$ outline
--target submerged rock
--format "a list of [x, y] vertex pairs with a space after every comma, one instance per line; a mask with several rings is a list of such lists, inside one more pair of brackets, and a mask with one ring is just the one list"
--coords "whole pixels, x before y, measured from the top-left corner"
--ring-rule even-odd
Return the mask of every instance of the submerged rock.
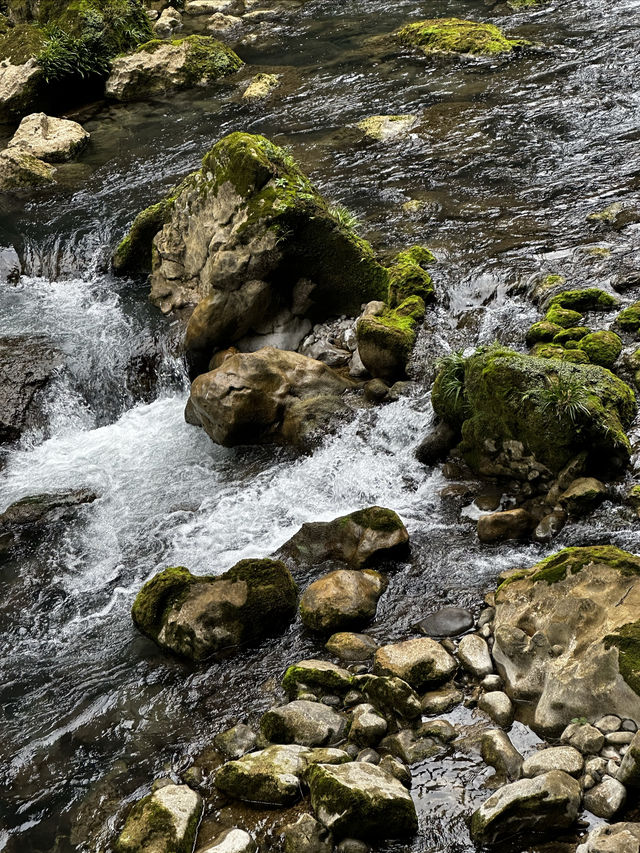
[[532, 44], [524, 39], [514, 39], [507, 37], [501, 29], [492, 24], [478, 22], [457, 18], [436, 18], [409, 24], [399, 30], [396, 34], [397, 40], [404, 45], [417, 48], [428, 56], [441, 54], [452, 56], [487, 56], [492, 57], [514, 53]]
[[48, 493], [25, 497], [9, 506], [0, 516], [0, 556], [19, 542], [23, 541], [28, 544], [32, 544], [34, 540], [52, 525], [63, 522], [65, 528], [77, 512], [78, 507], [96, 500], [99, 495], [87, 489], [79, 489], [74, 491]]
[[318, 821], [309, 814], [303, 814], [295, 823], [285, 826], [283, 830], [284, 842], [284, 853], [332, 853], [334, 847], [331, 833]]
[[43, 408], [44, 403], [43, 394], [54, 378], [62, 362], [61, 353], [45, 338], [11, 337], [13, 338], [0, 338], [0, 444], [16, 441], [27, 429], [43, 426], [46, 420]]
[[378, 600], [386, 586], [386, 580], [377, 572], [370, 570], [336, 570], [314, 581], [304, 592], [300, 601], [300, 611], [302, 620], [306, 627], [321, 632], [331, 633], [338, 630], [363, 627], [375, 616]]
[[130, 812], [116, 845], [117, 853], [189, 853], [193, 848], [203, 806], [201, 797], [187, 786], [170, 784], [160, 788], [137, 803]]
[[213, 441], [226, 447], [248, 444], [289, 444], [304, 449], [321, 434], [325, 433], [336, 414], [350, 410], [340, 396], [353, 386], [351, 382], [320, 362], [297, 353], [266, 347], [256, 352], [231, 354], [217, 369], [199, 375], [192, 384], [189, 400], [189, 423], [198, 421]]
[[15, 149], [49, 163], [56, 163], [71, 160], [80, 153], [89, 141], [90, 135], [78, 122], [48, 116], [44, 113], [37, 113], [24, 117], [8, 145], [8, 150]]
[[275, 74], [263, 73], [259, 73], [253, 77], [249, 84], [243, 93], [242, 98], [246, 100], [262, 100], [269, 96], [280, 84], [280, 76]]
[[454, 637], [464, 633], [473, 627], [474, 621], [473, 616], [469, 610], [457, 607], [445, 607], [431, 614], [420, 621], [417, 625], [418, 629], [425, 635], [435, 637], [444, 637], [449, 636]]
[[105, 90], [108, 97], [123, 101], [130, 101], [165, 93], [172, 90], [206, 85], [239, 69], [243, 64], [237, 55], [224, 44], [208, 36], [194, 35], [168, 42], [160, 39], [150, 41], [142, 45], [133, 53], [120, 56], [114, 60]]
[[[606, 712], [640, 720], [640, 630], [637, 616], [640, 603], [640, 557], [610, 546], [566, 548], [538, 564], [528, 573], [516, 573], [501, 584], [496, 595], [493, 656], [510, 696], [536, 705], [534, 717], [535, 727], [548, 734], [557, 734], [575, 717], [597, 720]], [[605, 736], [593, 728], [594, 735], [603, 741]]]
[[372, 116], [362, 120], [357, 124], [357, 128], [362, 131], [365, 136], [376, 141], [385, 141], [407, 135], [418, 123], [418, 119], [416, 115], [382, 115]]
[[219, 577], [194, 576], [184, 567], [168, 568], [148, 581], [138, 593], [132, 609], [133, 620], [139, 629], [163, 648], [190, 659], [199, 660], [224, 649], [235, 648], [281, 629], [295, 615], [297, 588], [290, 574], [281, 561], [244, 559]]

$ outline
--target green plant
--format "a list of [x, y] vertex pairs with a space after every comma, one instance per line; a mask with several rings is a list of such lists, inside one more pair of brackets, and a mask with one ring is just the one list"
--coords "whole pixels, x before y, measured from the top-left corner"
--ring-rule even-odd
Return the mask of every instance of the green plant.
[[436, 365], [441, 396], [447, 405], [454, 408], [465, 401], [464, 384], [466, 359], [461, 351], [450, 354], [439, 359]]
[[577, 426], [591, 414], [589, 406], [589, 392], [579, 381], [571, 377], [562, 377], [558, 375], [546, 376], [546, 384], [542, 387], [533, 389], [523, 394], [523, 399], [533, 401], [544, 414], [550, 413], [556, 416], [558, 420], [568, 419], [572, 425]]
[[338, 204], [331, 207], [329, 211], [331, 215], [341, 227], [350, 230], [357, 230], [361, 223], [358, 217], [345, 206], [341, 204]]

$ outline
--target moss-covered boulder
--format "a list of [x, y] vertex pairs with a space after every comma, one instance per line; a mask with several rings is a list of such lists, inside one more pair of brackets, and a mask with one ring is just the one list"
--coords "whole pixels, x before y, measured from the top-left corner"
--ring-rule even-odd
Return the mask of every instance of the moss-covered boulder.
[[386, 579], [379, 573], [370, 569], [365, 571], [338, 569], [323, 576], [309, 585], [302, 595], [300, 602], [300, 613], [304, 625], [312, 630], [331, 635], [335, 631], [363, 628], [375, 616], [378, 600], [386, 586]]
[[317, 765], [310, 769], [307, 777], [314, 811], [318, 819], [333, 832], [335, 837], [373, 838], [377, 840], [412, 835], [417, 829], [417, 817], [413, 801], [408, 791], [397, 779], [374, 765], [362, 761], [337, 766]]
[[441, 54], [455, 56], [481, 56], [492, 57], [511, 54], [532, 44], [527, 40], [507, 37], [503, 31], [495, 25], [456, 18], [440, 18], [424, 20], [407, 25], [397, 31], [396, 38], [403, 45], [417, 48], [428, 56]]
[[538, 343], [547, 343], [553, 341], [557, 334], [564, 329], [561, 325], [546, 320], [542, 320], [532, 324], [527, 333], [526, 338], [526, 344], [531, 347]]
[[132, 101], [175, 90], [207, 85], [238, 70], [244, 63], [229, 47], [209, 36], [192, 35], [179, 39], [171, 40], [155, 39], [142, 44], [135, 52], [115, 58], [106, 86], [106, 95], [120, 101]]
[[461, 431], [462, 439], [459, 448], [467, 462], [478, 473], [496, 476], [510, 476], [529, 481], [539, 478], [541, 484], [557, 473], [581, 451], [589, 452], [588, 468], [598, 469], [627, 464], [631, 448], [625, 432], [636, 415], [635, 395], [625, 383], [600, 366], [575, 364], [562, 360], [527, 356], [497, 346], [479, 350], [467, 360], [455, 355], [443, 363], [432, 392], [432, 402], [437, 415]]
[[137, 627], [161, 647], [181, 656], [199, 660], [219, 651], [235, 648], [281, 629], [294, 617], [297, 600], [297, 587], [283, 562], [267, 559], [258, 560], [244, 559], [219, 577], [194, 576], [184, 566], [165, 569], [145, 584], [137, 595], [132, 610], [132, 617]]
[[553, 343], [565, 347], [570, 346], [572, 342], [577, 343], [590, 332], [589, 328], [584, 326], [577, 327], [571, 327], [567, 329], [563, 329], [557, 333], [553, 338]]
[[169, 784], [158, 788], [155, 792], [139, 801], [130, 812], [116, 844], [117, 853], [192, 853], [203, 806], [201, 797], [187, 786]]
[[616, 318], [616, 325], [625, 332], [636, 333], [640, 330], [640, 302], [636, 302], [621, 311]]
[[378, 675], [399, 677], [417, 691], [422, 691], [436, 686], [449, 680], [457, 669], [457, 662], [438, 641], [424, 637], [407, 640], [380, 647], [374, 655], [374, 672]]
[[340, 561], [354, 568], [361, 568], [376, 561], [402, 555], [409, 541], [409, 535], [403, 522], [394, 511], [383, 507], [373, 506], [338, 517], [328, 522], [313, 522], [303, 524], [299, 531], [278, 550], [277, 556], [286, 561], [291, 561], [296, 565], [311, 567], [327, 561]]
[[433, 301], [435, 297], [435, 290], [432, 278], [427, 268], [434, 263], [436, 259], [432, 252], [426, 247], [417, 245], [404, 250], [398, 253], [389, 268], [388, 303], [391, 308], [396, 308], [411, 296], [416, 296], [421, 298], [425, 304]]
[[534, 708], [534, 727], [546, 734], [558, 734], [573, 718], [583, 717], [592, 722], [608, 712], [640, 721], [640, 623], [638, 619], [640, 600], [640, 557], [611, 546], [567, 548], [535, 565], [532, 569], [514, 573], [499, 586], [496, 596], [493, 655], [509, 696], [516, 701], [523, 700]]
[[588, 356], [590, 362], [597, 365], [608, 368], [612, 367], [621, 353], [622, 349], [622, 342], [618, 335], [613, 332], [606, 330], [591, 333], [581, 338], [578, 344], [578, 348]]
[[545, 321], [564, 328], [576, 327], [582, 322], [583, 316], [581, 312], [574, 310], [565, 308], [556, 304], [552, 304], [547, 311], [545, 317]]
[[344, 739], [347, 725], [346, 719], [335, 711], [320, 702], [304, 700], [297, 700], [271, 710], [262, 715], [260, 726], [263, 736], [270, 742], [280, 744], [289, 744], [294, 743], [302, 746], [315, 747], [337, 744]]
[[389, 382], [393, 382], [406, 376], [406, 368], [417, 337], [418, 325], [424, 317], [425, 307], [423, 299], [418, 296], [410, 296], [393, 309], [379, 302], [370, 303], [356, 326], [358, 350], [362, 362], [371, 375]]
[[619, 299], [613, 295], [599, 288], [586, 288], [578, 289], [564, 290], [553, 297], [550, 303], [550, 307], [554, 306], [583, 313], [589, 311], [607, 311], [615, 309], [619, 304]]
[[[261, 136], [237, 132], [221, 139], [204, 158], [201, 170], [188, 177], [171, 203], [168, 217], [153, 239], [153, 254], [149, 248], [151, 227], [144, 235], [145, 241], [136, 240], [136, 256], [145, 259], [152, 255], [151, 300], [165, 312], [196, 305], [187, 327], [185, 346], [193, 359], [206, 363], [213, 352], [245, 337], [255, 342], [249, 348], [258, 349], [275, 318], [309, 318], [314, 321], [344, 313], [356, 316], [364, 302], [387, 297], [389, 272], [376, 261], [371, 246], [355, 234], [351, 226], [330, 207], [287, 152]], [[296, 349], [299, 341], [291, 340], [287, 349]]]
[[308, 691], [342, 695], [350, 690], [353, 684], [353, 676], [346, 670], [330, 662], [316, 659], [310, 659], [301, 661], [288, 667], [284, 675], [282, 682], [283, 687], [291, 697]]
[[47, 163], [37, 158], [31, 154], [18, 148], [10, 148], [0, 152], [0, 192], [23, 190], [28, 190], [44, 186], [51, 185], [54, 181], [55, 168]]

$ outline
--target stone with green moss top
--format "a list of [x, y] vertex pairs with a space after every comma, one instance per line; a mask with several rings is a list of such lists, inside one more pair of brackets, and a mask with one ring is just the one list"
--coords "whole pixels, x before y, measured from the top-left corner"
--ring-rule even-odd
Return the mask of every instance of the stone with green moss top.
[[347, 727], [346, 718], [320, 702], [304, 700], [296, 700], [287, 704], [267, 711], [261, 718], [260, 726], [262, 734], [268, 741], [278, 744], [296, 744], [309, 747], [318, 747], [336, 744], [344, 740]]
[[620, 304], [620, 300], [611, 294], [598, 288], [585, 288], [583, 289], [575, 289], [563, 291], [552, 298], [550, 305], [583, 313], [587, 311], [606, 311], [614, 309]]
[[625, 332], [637, 333], [640, 329], [640, 302], [636, 302], [621, 311], [616, 318], [615, 324]]
[[397, 676], [362, 675], [354, 677], [354, 686], [361, 690], [378, 711], [388, 718], [395, 720], [399, 717], [408, 720], [412, 720], [420, 716], [422, 710], [420, 700], [414, 689], [403, 679]]
[[246, 100], [256, 101], [263, 100], [269, 96], [280, 84], [280, 75], [267, 73], [259, 73], [253, 77], [249, 84], [243, 93], [242, 98]]
[[470, 56], [483, 56], [492, 57], [511, 54], [531, 45], [527, 40], [507, 37], [503, 31], [495, 25], [456, 18], [441, 18], [420, 21], [405, 26], [395, 33], [397, 40], [402, 44], [419, 49], [428, 56], [435, 54]]
[[117, 841], [116, 846], [117, 853], [192, 853], [203, 806], [201, 797], [187, 786], [170, 784], [159, 788], [136, 804], [128, 815], [124, 828]]
[[572, 342], [578, 342], [588, 334], [590, 333], [590, 329], [584, 326], [579, 326], [560, 330], [553, 336], [553, 343], [562, 346], [567, 347]]
[[396, 308], [408, 298], [414, 296], [420, 297], [425, 304], [433, 301], [435, 297], [435, 290], [431, 276], [426, 268], [435, 262], [435, 256], [427, 247], [417, 245], [399, 252], [389, 268], [389, 280], [388, 303], [391, 308]]
[[578, 345], [579, 349], [586, 353], [590, 361], [594, 364], [609, 368], [613, 366], [622, 351], [622, 342], [618, 335], [613, 332], [606, 330], [591, 333], [582, 338]]
[[395, 308], [383, 307], [380, 311], [370, 312], [366, 311], [359, 319], [356, 326], [358, 352], [365, 367], [371, 375], [391, 383], [405, 377], [407, 364], [417, 337], [418, 325], [424, 317], [425, 307], [423, 299], [418, 296], [409, 296]]
[[317, 659], [309, 659], [301, 661], [288, 667], [282, 681], [282, 686], [290, 696], [294, 696], [301, 692], [309, 690], [315, 692], [344, 694], [352, 688], [353, 676], [346, 670], [330, 662]]
[[564, 308], [556, 304], [552, 304], [547, 311], [545, 318], [547, 322], [552, 323], [564, 329], [579, 326], [584, 316], [578, 311]]
[[50, 185], [55, 181], [54, 174], [56, 170], [53, 166], [18, 148], [10, 149], [0, 152], [0, 192], [24, 190]]
[[544, 320], [532, 324], [528, 331], [525, 339], [527, 346], [532, 347], [536, 344], [541, 343], [551, 343], [557, 335], [563, 330], [561, 325]]
[[405, 115], [379, 115], [366, 118], [360, 121], [356, 126], [366, 137], [375, 141], [386, 141], [407, 135], [418, 123], [418, 117], [414, 115], [409, 114]]
[[402, 837], [413, 834], [417, 829], [417, 816], [412, 798], [403, 785], [394, 777], [372, 764], [359, 762], [335, 766], [315, 765], [307, 775], [313, 809], [318, 819], [331, 830], [336, 838], [349, 837], [376, 839]]
[[239, 647], [283, 628], [295, 615], [297, 587], [283, 562], [268, 559], [258, 560], [243, 560], [219, 577], [194, 576], [185, 567], [175, 567], [164, 570], [145, 584], [136, 597], [132, 610], [132, 617], [138, 628], [163, 648], [184, 657], [200, 660], [216, 652]]

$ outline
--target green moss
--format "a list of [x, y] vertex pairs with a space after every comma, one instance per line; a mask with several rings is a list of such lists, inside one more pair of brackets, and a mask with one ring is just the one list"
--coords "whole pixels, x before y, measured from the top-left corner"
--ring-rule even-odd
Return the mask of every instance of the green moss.
[[341, 695], [349, 691], [353, 683], [353, 678], [348, 671], [324, 661], [311, 660], [302, 661], [287, 668], [282, 681], [283, 688], [291, 695], [296, 695], [300, 687]]
[[614, 202], [602, 210], [593, 212], [587, 215], [587, 221], [595, 223], [603, 223], [609, 225], [614, 225], [623, 209], [623, 205], [619, 202]]
[[536, 357], [547, 359], [561, 359], [564, 354], [564, 347], [547, 343], [538, 343], [533, 348], [532, 354]]
[[159, 803], [153, 795], [149, 795], [134, 805], [127, 818], [126, 824], [115, 845], [116, 853], [147, 853], [152, 850], [156, 853], [191, 853], [201, 815], [196, 809], [187, 826], [182, 840], [177, 839], [174, 821], [170, 812]]
[[155, 39], [149, 40], [138, 47], [138, 52], [154, 53], [158, 49], [169, 43], [175, 46], [188, 46], [185, 68], [185, 86], [194, 86], [204, 82], [212, 82], [237, 70], [245, 64], [227, 45], [211, 37], [199, 35], [193, 35], [173, 40]]
[[37, 25], [29, 23], [23, 23], [12, 26], [4, 26], [0, 35], [0, 58], [7, 59], [13, 64], [23, 64], [30, 58], [37, 55], [43, 48], [46, 43], [47, 38], [42, 28]]
[[583, 313], [586, 311], [605, 311], [613, 309], [619, 305], [619, 300], [612, 295], [598, 288], [588, 288], [582, 289], [566, 290], [553, 297], [549, 306], [555, 306], [576, 311]]
[[401, 304], [407, 297], [416, 296], [422, 298], [425, 303], [433, 301], [435, 294], [432, 278], [425, 268], [436, 260], [430, 249], [420, 246], [415, 246], [399, 253], [394, 260], [389, 270], [389, 293], [388, 300], [390, 307], [394, 308]]
[[581, 350], [576, 348], [571, 348], [569, 345], [573, 342], [568, 342], [568, 346], [564, 351], [561, 357], [563, 361], [578, 364], [589, 364], [590, 360], [587, 354]]
[[169, 567], [164, 570], [145, 583], [137, 595], [132, 608], [132, 618], [137, 627], [145, 634], [156, 640], [161, 629], [165, 613], [185, 595], [190, 585], [200, 579], [195, 577], [184, 567]]
[[618, 663], [621, 675], [634, 692], [640, 695], [640, 621], [629, 623], [619, 628], [613, 633], [605, 636], [604, 641], [605, 648], [617, 647], [619, 652]]
[[533, 324], [528, 331], [526, 337], [526, 344], [530, 347], [537, 343], [552, 342], [557, 334], [562, 331], [562, 327], [558, 324], [543, 320]]
[[404, 525], [398, 514], [389, 509], [377, 506], [373, 506], [355, 512], [335, 520], [340, 521], [351, 521], [355, 524], [364, 528], [378, 532], [385, 532], [390, 533], [404, 529]]
[[612, 367], [622, 351], [622, 342], [616, 334], [610, 331], [599, 331], [590, 334], [581, 339], [578, 345], [581, 350], [586, 353], [592, 363], [608, 368]]
[[512, 52], [532, 44], [524, 39], [510, 39], [495, 25], [454, 18], [441, 18], [425, 20], [410, 24], [400, 29], [396, 34], [396, 38], [404, 45], [418, 48], [427, 55], [440, 53], [479, 56], [495, 56]]
[[590, 330], [586, 327], [582, 326], [572, 327], [561, 330], [553, 337], [553, 343], [566, 347], [571, 342], [578, 342], [589, 333]]
[[425, 306], [421, 296], [409, 296], [395, 309], [385, 308], [381, 314], [365, 316], [359, 319], [356, 328], [359, 354], [365, 366], [373, 376], [389, 381], [394, 381], [406, 376], [406, 367], [417, 337], [418, 323], [424, 318]]
[[563, 328], [569, 328], [579, 326], [582, 320], [582, 314], [577, 311], [566, 309], [552, 303], [545, 316], [545, 320]]
[[[528, 577], [532, 583], [543, 581], [549, 584], [558, 582], [570, 575], [576, 574], [590, 564], [602, 564], [615, 569], [625, 576], [633, 576], [640, 575], [640, 558], [630, 553], [609, 545], [602, 546], [578, 547], [566, 548], [535, 565]], [[500, 586], [502, 590], [508, 583], [513, 582], [514, 577], [510, 577]]]
[[640, 329], [640, 302], [635, 302], [630, 306], [622, 310], [618, 315], [616, 319], [616, 325], [626, 332], [638, 332]]

